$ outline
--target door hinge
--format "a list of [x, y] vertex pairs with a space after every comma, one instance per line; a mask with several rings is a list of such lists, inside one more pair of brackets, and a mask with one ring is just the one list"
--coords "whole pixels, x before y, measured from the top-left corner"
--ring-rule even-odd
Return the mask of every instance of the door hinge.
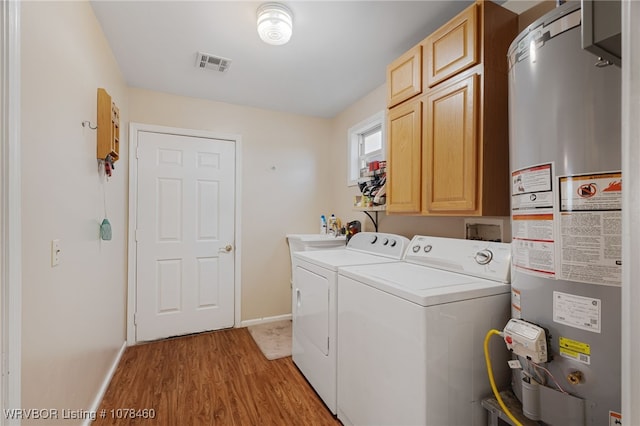
[[138, 312], [134, 313], [134, 317], [133, 319], [134, 325], [138, 326], [137, 325], [137, 313]]
[[140, 157], [140, 150], [138, 146], [136, 149], [136, 158], [139, 159]]
[[138, 242], [140, 241], [140, 234], [138, 229], [136, 229], [135, 232], [135, 241]]
[[329, 347], [330, 340], [328, 336], [327, 338], [327, 351], [331, 350], [330, 349], [330, 345]]

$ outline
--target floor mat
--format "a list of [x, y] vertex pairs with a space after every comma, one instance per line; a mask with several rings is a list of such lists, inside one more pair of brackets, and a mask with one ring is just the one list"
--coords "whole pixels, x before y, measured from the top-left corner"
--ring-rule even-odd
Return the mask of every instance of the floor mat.
[[291, 355], [292, 325], [292, 320], [283, 320], [248, 327], [248, 330], [254, 340], [267, 359], [271, 360], [289, 356]]

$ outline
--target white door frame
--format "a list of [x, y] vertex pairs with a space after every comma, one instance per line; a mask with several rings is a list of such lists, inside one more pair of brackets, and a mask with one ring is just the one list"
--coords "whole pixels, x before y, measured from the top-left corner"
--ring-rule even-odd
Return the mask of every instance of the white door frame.
[[130, 123], [129, 128], [129, 195], [128, 270], [127, 329], [127, 345], [137, 344], [134, 320], [134, 315], [136, 310], [137, 266], [136, 243], [135, 239], [137, 210], [137, 184], [138, 168], [136, 159], [138, 142], [138, 132], [142, 131], [231, 141], [235, 144], [235, 195], [234, 264], [234, 327], [240, 326], [241, 314], [241, 171], [241, 135], [160, 126], [137, 123]]
[[640, 407], [637, 403], [640, 399], [640, 367], [636, 361], [640, 348], [640, 313], [637, 309], [637, 305], [640, 301], [640, 288], [637, 281], [640, 276], [640, 264], [636, 261], [640, 255], [640, 228], [639, 224], [640, 204], [637, 195], [640, 190], [640, 147], [638, 143], [640, 139], [640, 67], [639, 39], [640, 35], [640, 2], [633, 0], [622, 0], [622, 151], [623, 195], [622, 248], [623, 252], [622, 309], [622, 367], [622, 407], [623, 425], [640, 425]]
[[[0, 92], [0, 171], [1, 187], [0, 191], [1, 236], [0, 242], [1, 262], [0, 329], [1, 360], [0, 409], [21, 409], [21, 316], [22, 312], [21, 283], [21, 196], [20, 137], [20, 1], [3, 1], [0, 8], [0, 82], [2, 86]], [[0, 425], [20, 425], [20, 420], [8, 420], [3, 414], [0, 418]]]

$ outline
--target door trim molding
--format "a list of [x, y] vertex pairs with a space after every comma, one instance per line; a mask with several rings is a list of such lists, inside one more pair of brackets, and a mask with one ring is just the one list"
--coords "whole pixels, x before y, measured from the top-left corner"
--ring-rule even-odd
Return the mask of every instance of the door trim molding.
[[137, 343], [134, 317], [136, 310], [136, 292], [137, 280], [136, 276], [137, 260], [135, 235], [136, 233], [138, 168], [136, 159], [137, 155], [138, 137], [138, 132], [148, 132], [214, 139], [229, 141], [235, 143], [235, 216], [234, 243], [235, 247], [234, 254], [234, 327], [240, 327], [241, 323], [241, 191], [242, 185], [241, 178], [242, 174], [241, 165], [241, 136], [237, 134], [232, 134], [190, 129], [177, 128], [137, 123], [129, 123], [129, 167], [128, 252], [127, 327], [127, 345], [133, 345]]
[[622, 264], [621, 351], [622, 355], [621, 376], [622, 402], [621, 406], [624, 424], [631, 425], [640, 423], [640, 406], [636, 403], [640, 398], [640, 368], [635, 360], [637, 352], [640, 348], [640, 332], [636, 326], [640, 321], [640, 314], [636, 307], [640, 299], [640, 290], [636, 284], [640, 271], [640, 266], [636, 261], [640, 253], [640, 229], [636, 226], [640, 205], [636, 195], [640, 187], [640, 172], [637, 166], [640, 152], [637, 142], [640, 135], [640, 79], [638, 75], [640, 68], [640, 54], [638, 53], [640, 29], [636, 26], [640, 19], [640, 3], [632, 0], [625, 0], [621, 2], [622, 28], [622, 116], [621, 120], [622, 132], [622, 170], [624, 182], [623, 189], [622, 230]]
[[[22, 310], [21, 201], [20, 112], [20, 2], [13, 1], [3, 2], [0, 8], [0, 82], [2, 86], [0, 90], [0, 168], [1, 190], [0, 209], [2, 230], [0, 241], [1, 261], [0, 270], [1, 292], [0, 321], [2, 328], [0, 332], [1, 360], [0, 409], [21, 409], [21, 320]], [[21, 420], [11, 420], [2, 415], [0, 425], [19, 425]]]

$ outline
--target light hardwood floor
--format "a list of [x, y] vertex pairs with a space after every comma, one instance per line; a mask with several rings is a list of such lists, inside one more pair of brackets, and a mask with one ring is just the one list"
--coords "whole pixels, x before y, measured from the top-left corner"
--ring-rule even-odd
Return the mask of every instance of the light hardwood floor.
[[[104, 398], [94, 425], [159, 425], [163, 426], [216, 425], [341, 425], [339, 421], [334, 418], [292, 362], [291, 357], [270, 361], [266, 360], [245, 328], [205, 333], [134, 346], [126, 349]], [[145, 409], [154, 411], [155, 419], [145, 419]], [[135, 409], [126, 412], [122, 409]]]

